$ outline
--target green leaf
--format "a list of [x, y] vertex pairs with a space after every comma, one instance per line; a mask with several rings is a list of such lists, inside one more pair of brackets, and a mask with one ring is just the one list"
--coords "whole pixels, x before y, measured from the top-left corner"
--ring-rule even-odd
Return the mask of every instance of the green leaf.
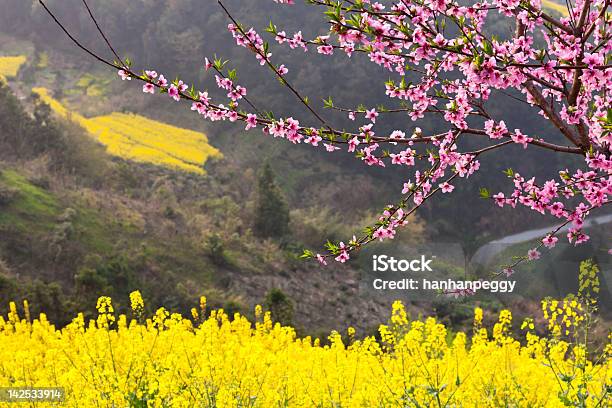
[[270, 19], [270, 21], [268, 26], [265, 30], [265, 31], [270, 33], [275, 34], [277, 33], [277, 29], [276, 27]]
[[483, 47], [484, 52], [489, 55], [493, 55], [493, 48], [490, 42], [489, 42], [485, 40]]
[[335, 244], [328, 240], [325, 245], [325, 246], [329, 252], [335, 255], [339, 253], [339, 247]]
[[237, 73], [236, 69], [231, 69], [233, 70], [228, 70], [228, 78], [233, 81], [236, 79], [237, 75]]
[[213, 65], [218, 71], [222, 70], [224, 64], [221, 59], [216, 57], [216, 54], [214, 57]]
[[491, 197], [489, 190], [486, 188], [482, 187], [481, 189], [480, 187], [479, 193], [481, 198], [486, 199]]
[[313, 258], [316, 255], [310, 250], [306, 249], [304, 249], [302, 255], [299, 257], [303, 259]]
[[333, 108], [333, 101], [331, 96], [330, 95], [327, 99], [323, 99], [324, 104], [324, 108]]

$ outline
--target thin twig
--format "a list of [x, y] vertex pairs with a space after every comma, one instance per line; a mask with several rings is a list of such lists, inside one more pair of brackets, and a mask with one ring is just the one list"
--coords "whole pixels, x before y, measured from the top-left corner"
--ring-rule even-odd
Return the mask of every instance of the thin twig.
[[82, 0], [83, 3], [88, 12], [89, 15], [91, 19], [95, 25], [98, 31], [109, 48], [114, 55], [117, 59], [117, 61], [121, 63], [122, 66], [126, 66], [126, 65], [118, 54], [113, 47], [103, 31], [102, 30], [92, 12], [86, 0]]

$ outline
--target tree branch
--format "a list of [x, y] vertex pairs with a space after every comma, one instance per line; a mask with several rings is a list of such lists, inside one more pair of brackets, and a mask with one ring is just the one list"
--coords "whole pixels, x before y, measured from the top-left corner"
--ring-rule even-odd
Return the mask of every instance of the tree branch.
[[548, 119], [559, 129], [562, 134], [576, 146], [583, 147], [574, 133], [563, 121], [554, 110], [553, 108], [549, 106], [546, 100], [542, 94], [531, 81], [526, 81], [524, 85], [527, 90], [536, 102], [537, 106], [541, 108], [545, 113]]

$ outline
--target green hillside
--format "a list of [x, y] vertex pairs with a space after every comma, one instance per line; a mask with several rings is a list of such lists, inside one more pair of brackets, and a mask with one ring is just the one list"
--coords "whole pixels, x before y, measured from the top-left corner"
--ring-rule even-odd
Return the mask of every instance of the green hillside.
[[[111, 156], [78, 125], [55, 116], [48, 106], [34, 95], [23, 105], [6, 86], [0, 86], [0, 264], [0, 299], [28, 298], [35, 314], [44, 310], [57, 324], [63, 324], [79, 310], [95, 313], [91, 298], [103, 295], [126, 300], [132, 290], [139, 289], [149, 300], [148, 305], [152, 310], [161, 305], [170, 306], [187, 314], [203, 293], [215, 307], [222, 307], [229, 312], [251, 310], [254, 304], [263, 302], [274, 287], [282, 287], [282, 298], [301, 299], [291, 317], [297, 327], [310, 333], [322, 333], [332, 328], [341, 319], [358, 318], [362, 329], [374, 327], [387, 312], [387, 302], [373, 303], [360, 297], [356, 287], [360, 271], [347, 268], [321, 269], [297, 258], [303, 246], [315, 246], [328, 237], [340, 239], [369, 221], [369, 214], [346, 225], [328, 209], [295, 210], [291, 214], [288, 236], [269, 237], [259, 234], [253, 221], [261, 204], [257, 186], [260, 169], [242, 171], [231, 157], [207, 168], [207, 174], [199, 174], [134, 162]], [[125, 310], [127, 303], [117, 303], [118, 310]], [[423, 227], [415, 220], [415, 233]], [[276, 194], [285, 195], [279, 186]], [[336, 313], [341, 304], [342, 314]]]

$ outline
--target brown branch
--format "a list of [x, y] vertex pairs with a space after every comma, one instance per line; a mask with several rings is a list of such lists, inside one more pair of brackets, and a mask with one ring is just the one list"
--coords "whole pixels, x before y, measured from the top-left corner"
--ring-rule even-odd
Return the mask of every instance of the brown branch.
[[249, 42], [253, 49], [263, 60], [271, 68], [282, 83], [290, 89], [291, 91], [308, 110], [324, 125], [331, 129], [331, 127], [327, 123], [306, 101], [300, 94], [280, 73], [274, 65], [270, 62], [268, 57], [262, 53], [246, 34], [243, 30], [240, 25], [229, 12], [222, 2], [221, 0], [217, 0], [218, 3], [228, 17], [240, 32]]
[[575, 34], [581, 35], [582, 34], [582, 30], [583, 28], [590, 9], [591, 1], [587, 0], [585, 0], [581, 12], [578, 23], [575, 30]]
[[557, 86], [547, 81], [541, 79], [533, 75], [528, 72], [521, 72], [525, 75], [532, 80], [539, 83], [544, 86], [553, 90], [555, 90], [563, 94], [566, 94], [566, 90], [563, 88]]
[[573, 34], [574, 30], [570, 27], [562, 23], [546, 13], [540, 10], [536, 10], [534, 7], [527, 3], [526, 7], [523, 5], [520, 7], [535, 14], [540, 16], [544, 20], [548, 22], [554, 26], [560, 29], [569, 34]]
[[572, 130], [567, 126], [554, 110], [553, 108], [549, 106], [546, 100], [542, 94], [531, 81], [526, 81], [524, 85], [527, 90], [536, 102], [537, 106], [541, 108], [545, 113], [548, 119], [559, 129], [562, 134], [576, 146], [583, 147]]
[[99, 25], [90, 8], [86, 0], [82, 0], [83, 3], [88, 12], [89, 15], [91, 19], [95, 25], [99, 33], [111, 51], [117, 59], [117, 60], [122, 66], [126, 66], [126, 65], [116, 51]]
[[[532, 145], [559, 152], [577, 154], [583, 154], [583, 152], [580, 148], [576, 147], [567, 146], [563, 146], [555, 144], [539, 139], [535, 139], [528, 143]], [[488, 136], [484, 130], [477, 129], [471, 128], [463, 130], [463, 134], [471, 134], [475, 135]]]
[[607, 0], [603, 5], [598, 16], [597, 17], [586, 31], [584, 35], [585, 38], [589, 38], [590, 36], [596, 28], [597, 26], [597, 21], [603, 17], [605, 17], [605, 14], [607, 9], [610, 5], [612, 2], [609, 0]]
[[64, 26], [42, 0], [37, 0], [49, 15], [60, 28], [76, 46], [100, 62], [115, 69], [121, 69], [122, 67], [116, 65], [106, 60], [93, 52], [80, 43]]

